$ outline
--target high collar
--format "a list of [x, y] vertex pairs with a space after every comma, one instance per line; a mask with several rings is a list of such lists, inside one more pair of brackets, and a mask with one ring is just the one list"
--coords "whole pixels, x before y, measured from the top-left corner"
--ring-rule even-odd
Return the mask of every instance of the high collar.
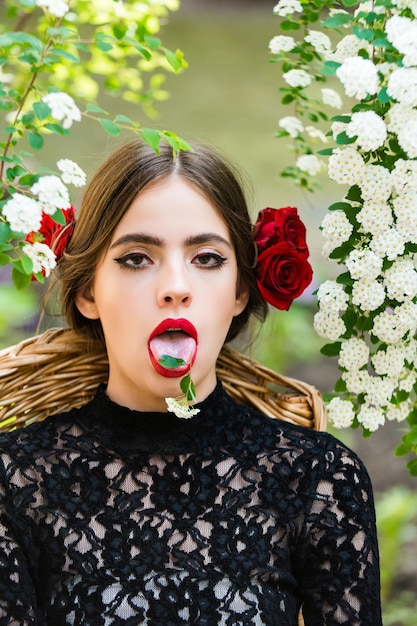
[[143, 412], [129, 409], [116, 403], [109, 398], [104, 385], [100, 386], [95, 396], [88, 406], [85, 425], [95, 430], [100, 434], [100, 438], [113, 447], [118, 447], [149, 451], [163, 448], [166, 452], [199, 448], [209, 446], [212, 440], [228, 439], [237, 426], [236, 418], [241, 412], [241, 407], [234, 402], [224, 391], [220, 380], [214, 390], [205, 400], [194, 406], [199, 409], [199, 413], [190, 418], [179, 418], [171, 412]]

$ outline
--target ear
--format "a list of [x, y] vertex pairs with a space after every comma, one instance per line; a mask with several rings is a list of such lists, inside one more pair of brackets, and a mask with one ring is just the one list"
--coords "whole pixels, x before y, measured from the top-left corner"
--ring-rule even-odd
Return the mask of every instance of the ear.
[[237, 291], [236, 295], [234, 317], [238, 316], [239, 314], [243, 312], [247, 305], [249, 300], [249, 290], [246, 284], [240, 279], [237, 286]]
[[96, 304], [90, 287], [85, 287], [76, 294], [75, 303], [80, 313], [85, 317], [89, 319], [99, 319], [100, 315]]

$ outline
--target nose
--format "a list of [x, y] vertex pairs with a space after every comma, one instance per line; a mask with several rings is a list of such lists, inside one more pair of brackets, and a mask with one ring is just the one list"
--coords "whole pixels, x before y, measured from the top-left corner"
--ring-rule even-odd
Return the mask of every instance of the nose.
[[166, 266], [161, 274], [158, 292], [158, 302], [159, 306], [176, 305], [189, 305], [191, 301], [191, 289], [190, 280], [185, 267], [178, 263], [177, 264], [171, 263], [167, 268]]

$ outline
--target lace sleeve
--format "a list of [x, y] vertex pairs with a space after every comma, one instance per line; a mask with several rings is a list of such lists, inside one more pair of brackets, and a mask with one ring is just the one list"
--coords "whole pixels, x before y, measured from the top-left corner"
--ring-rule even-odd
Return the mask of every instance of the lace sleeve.
[[36, 620], [36, 595], [29, 571], [29, 567], [23, 546], [17, 539], [15, 531], [18, 521], [9, 504], [6, 491], [1, 479], [0, 486], [0, 626], [27, 626], [36, 624], [40, 626], [41, 622]]
[[304, 604], [303, 609], [306, 626], [381, 626], [379, 560], [372, 489], [367, 471], [354, 453], [337, 443], [326, 452], [323, 465], [318, 470], [317, 486], [305, 519], [303, 545], [298, 556], [299, 577]]

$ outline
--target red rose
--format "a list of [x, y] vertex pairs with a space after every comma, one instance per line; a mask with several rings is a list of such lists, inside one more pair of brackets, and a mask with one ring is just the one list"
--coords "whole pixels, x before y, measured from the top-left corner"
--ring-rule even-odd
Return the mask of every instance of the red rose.
[[284, 241], [271, 246], [259, 254], [257, 268], [257, 279], [258, 287], [264, 299], [276, 308], [282, 310], [288, 310], [293, 300], [301, 295], [312, 280], [313, 272], [305, 254], [299, 252], [291, 243]]
[[287, 241], [294, 245], [298, 251], [308, 257], [309, 253], [306, 241], [306, 229], [299, 217], [295, 207], [286, 207], [278, 209], [274, 209], [268, 207], [260, 211], [255, 226], [255, 238], [259, 251], [261, 251], [270, 246], [283, 241]]
[[41, 225], [39, 231], [29, 233], [24, 240], [33, 243], [36, 241], [42, 242], [48, 246], [54, 251], [57, 261], [60, 259], [73, 233], [75, 222], [75, 210], [72, 204], [70, 208], [62, 210], [65, 220], [65, 225], [59, 224], [53, 220], [51, 216], [45, 213], [42, 214]]
[[257, 283], [261, 294], [268, 303], [281, 310], [288, 310], [293, 300], [301, 295], [312, 279], [312, 269], [308, 261], [309, 252], [306, 240], [306, 228], [297, 213], [297, 209], [293, 207], [286, 207], [279, 209], [274, 209], [268, 207], [259, 212], [258, 218], [256, 223], [254, 236], [258, 251], [257, 272]]

